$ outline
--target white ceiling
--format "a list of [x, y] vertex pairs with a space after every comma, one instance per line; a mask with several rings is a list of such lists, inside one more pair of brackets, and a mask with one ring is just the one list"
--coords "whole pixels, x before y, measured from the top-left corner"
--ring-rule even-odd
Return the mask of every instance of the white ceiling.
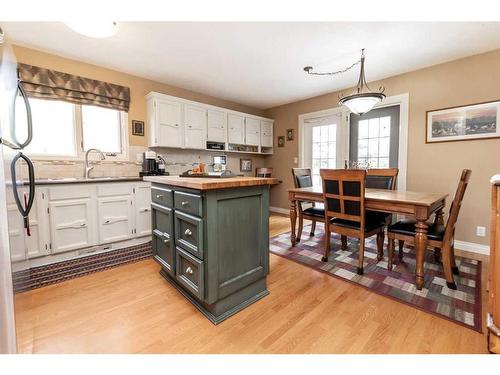
[[143, 77], [202, 93], [263, 109], [338, 90], [352, 87], [357, 80], [358, 67], [343, 75], [317, 77], [306, 75], [302, 70], [305, 65], [312, 65], [316, 70], [332, 71], [344, 68], [357, 60], [361, 48], [366, 48], [366, 73], [368, 82], [432, 65], [500, 48], [500, 23], [394, 23], [372, 22], [287, 23], [149, 22], [120, 22], [118, 34], [106, 39], [92, 39], [75, 33], [62, 23], [52, 22], [2, 22], [2, 26], [6, 35], [12, 42]]

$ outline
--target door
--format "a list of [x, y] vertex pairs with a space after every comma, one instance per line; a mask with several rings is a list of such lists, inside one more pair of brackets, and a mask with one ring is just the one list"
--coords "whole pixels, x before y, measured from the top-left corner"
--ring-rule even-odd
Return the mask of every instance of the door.
[[264, 147], [273, 147], [273, 122], [269, 121], [261, 121], [261, 146]]
[[358, 166], [364, 168], [398, 168], [399, 138], [399, 122], [400, 106], [394, 106], [375, 109], [361, 116], [353, 114], [350, 115], [349, 148], [349, 158], [351, 166]]
[[192, 149], [206, 149], [207, 120], [207, 110], [201, 107], [190, 105], [185, 105], [185, 122], [186, 130], [185, 147]]
[[252, 118], [246, 117], [245, 120], [245, 144], [249, 145], [253, 145], [257, 146], [260, 145], [260, 120]]
[[132, 198], [129, 194], [124, 196], [119, 196], [99, 198], [97, 203], [98, 207], [99, 237], [99, 243], [106, 243], [126, 240], [132, 237], [133, 231], [132, 221], [133, 219], [133, 207]]
[[244, 117], [239, 115], [233, 114], [228, 114], [228, 142], [235, 144], [244, 144]]
[[164, 99], [156, 99], [156, 118], [158, 139], [157, 140], [157, 145], [167, 147], [184, 147], [184, 131], [182, 125], [182, 105], [181, 103]]
[[142, 236], [151, 235], [151, 189], [150, 184], [145, 184], [143, 185], [137, 185], [135, 189], [135, 221], [135, 234], [138, 236]]
[[209, 109], [208, 112], [208, 122], [207, 139], [208, 141], [225, 143], [227, 140], [227, 114], [226, 112]]
[[73, 199], [75, 200], [55, 201], [49, 201], [51, 242], [53, 252], [56, 253], [92, 246], [96, 244], [95, 237], [95, 228], [92, 221], [92, 207], [90, 199]]

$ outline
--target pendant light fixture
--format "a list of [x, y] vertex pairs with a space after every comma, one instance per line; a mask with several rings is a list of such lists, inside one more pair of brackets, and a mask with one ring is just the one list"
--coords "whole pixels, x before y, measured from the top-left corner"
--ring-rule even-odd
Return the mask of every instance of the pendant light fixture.
[[385, 87], [380, 87], [378, 92], [371, 91], [366, 82], [365, 76], [364, 63], [365, 62], [364, 49], [361, 49], [361, 59], [350, 66], [342, 70], [334, 72], [321, 73], [313, 72], [313, 68], [310, 66], [304, 67], [304, 71], [312, 75], [334, 75], [346, 72], [359, 64], [361, 65], [360, 74], [356, 88], [354, 93], [348, 96], [340, 96], [339, 104], [348, 107], [351, 112], [360, 115], [369, 112], [378, 103], [385, 98]]

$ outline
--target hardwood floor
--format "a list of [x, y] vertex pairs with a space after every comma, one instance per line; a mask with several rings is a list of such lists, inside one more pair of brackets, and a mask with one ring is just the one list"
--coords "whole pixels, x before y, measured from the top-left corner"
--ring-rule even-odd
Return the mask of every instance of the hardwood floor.
[[[271, 255], [271, 270], [268, 280], [270, 295], [217, 326], [213, 325], [158, 274], [159, 266], [151, 259], [123, 266], [16, 295], [16, 315], [19, 352], [26, 353], [487, 353], [486, 336], [371, 292], [365, 289], [323, 274], [280, 257]], [[272, 215], [270, 222], [270, 236], [290, 230], [288, 217]], [[487, 265], [483, 264], [483, 295]]]

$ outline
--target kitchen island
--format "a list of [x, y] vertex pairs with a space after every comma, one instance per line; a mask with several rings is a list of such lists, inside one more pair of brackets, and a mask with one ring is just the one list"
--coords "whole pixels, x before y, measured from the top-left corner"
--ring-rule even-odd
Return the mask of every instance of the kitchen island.
[[170, 176], [150, 176], [143, 179], [151, 182], [153, 249], [154, 258], [161, 266], [160, 274], [192, 303], [213, 323], [217, 324], [268, 294], [266, 279], [269, 269], [269, 186], [278, 183], [277, 179], [269, 178], [237, 177], [231, 178], [201, 178]]

